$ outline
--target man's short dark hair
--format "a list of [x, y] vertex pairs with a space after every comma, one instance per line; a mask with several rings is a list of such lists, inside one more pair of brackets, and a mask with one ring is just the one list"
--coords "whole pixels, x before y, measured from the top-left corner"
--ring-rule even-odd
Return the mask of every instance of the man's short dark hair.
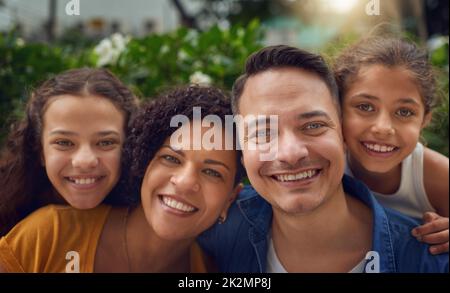
[[301, 69], [318, 75], [326, 84], [330, 92], [340, 117], [340, 108], [338, 88], [333, 74], [324, 60], [320, 55], [308, 52], [294, 47], [283, 45], [266, 47], [250, 55], [246, 61], [244, 74], [239, 77], [234, 83], [232, 91], [232, 109], [234, 114], [239, 114], [239, 101], [248, 78], [259, 73], [272, 69], [288, 67]]

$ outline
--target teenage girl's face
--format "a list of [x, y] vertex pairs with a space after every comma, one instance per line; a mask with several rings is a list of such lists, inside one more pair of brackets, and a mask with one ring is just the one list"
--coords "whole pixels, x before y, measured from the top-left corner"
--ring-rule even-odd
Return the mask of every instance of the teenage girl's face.
[[[232, 150], [210, 150], [200, 149], [194, 150], [188, 145], [177, 145], [174, 149], [170, 144], [170, 136], [163, 144], [147, 167], [141, 188], [141, 202], [148, 223], [159, 237], [168, 240], [185, 240], [192, 239], [197, 236], [215, 223], [220, 215], [225, 215], [239, 188], [235, 188], [234, 181], [236, 170], [236, 152]], [[182, 125], [180, 130], [189, 132], [190, 125]]]
[[88, 209], [93, 208], [100, 204], [119, 180], [120, 171], [121, 148], [125, 138], [124, 129], [125, 118], [123, 113], [118, 110], [112, 102], [105, 98], [91, 95], [81, 97], [68, 95], [60, 95], [49, 101], [43, 118], [42, 142], [43, 150], [42, 160], [49, 179], [56, 191], [72, 206], [79, 209]]
[[421, 96], [412, 76], [407, 70], [402, 67], [389, 68], [381, 65], [362, 66], [357, 76], [344, 95], [343, 106], [343, 130], [350, 157], [350, 162], [356, 162], [369, 172], [384, 173], [394, 169], [413, 151], [419, 139], [420, 132], [430, 118], [424, 114], [424, 106]]

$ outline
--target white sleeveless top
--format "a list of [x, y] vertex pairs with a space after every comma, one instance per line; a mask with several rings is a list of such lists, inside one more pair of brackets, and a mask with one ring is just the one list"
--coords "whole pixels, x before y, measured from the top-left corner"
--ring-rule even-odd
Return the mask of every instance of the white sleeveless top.
[[[428, 211], [437, 212], [430, 203], [424, 187], [423, 172], [424, 168], [423, 163], [424, 146], [418, 142], [413, 152], [402, 161], [401, 172], [401, 182], [398, 190], [393, 194], [384, 194], [373, 192], [378, 201], [384, 206], [397, 210], [407, 215], [415, 218], [422, 219], [423, 214]], [[347, 163], [345, 173], [350, 176], [354, 177]]]

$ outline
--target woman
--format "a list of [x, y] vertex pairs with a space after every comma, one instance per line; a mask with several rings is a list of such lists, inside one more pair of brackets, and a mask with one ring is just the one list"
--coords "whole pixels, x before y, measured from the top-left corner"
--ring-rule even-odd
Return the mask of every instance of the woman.
[[[187, 134], [190, 138], [207, 133], [214, 127], [206, 126], [193, 116], [194, 107], [201, 107], [201, 118], [215, 114], [223, 123], [226, 115], [231, 115], [230, 103], [227, 97], [218, 89], [190, 86], [175, 90], [144, 106], [132, 124], [131, 133], [125, 145], [124, 159], [128, 168], [124, 169], [124, 176], [130, 207], [126, 208], [103, 205], [91, 210], [78, 210], [65, 206], [50, 205], [39, 210], [20, 223], [7, 235], [0, 240], [0, 271], [15, 272], [60, 272], [69, 271], [92, 272], [206, 272], [210, 267], [195, 242], [195, 237], [212, 225], [218, 219], [224, 222], [228, 208], [241, 188], [239, 183], [243, 173], [239, 153], [233, 150], [193, 148], [193, 140], [171, 140], [175, 131]], [[170, 127], [171, 121], [175, 115], [183, 115], [189, 123], [177, 128]], [[234, 139], [233, 134], [219, 127], [220, 141]]]

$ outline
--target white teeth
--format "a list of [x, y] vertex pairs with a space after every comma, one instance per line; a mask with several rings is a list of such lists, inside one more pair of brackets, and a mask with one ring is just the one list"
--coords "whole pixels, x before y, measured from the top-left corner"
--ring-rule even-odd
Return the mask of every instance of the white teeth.
[[293, 181], [304, 179], [308, 179], [312, 177], [317, 174], [318, 169], [313, 169], [315, 170], [310, 170], [302, 172], [295, 174], [291, 174], [275, 175], [275, 176], [277, 180], [282, 182]]
[[191, 206], [175, 200], [172, 198], [167, 197], [163, 196], [162, 198], [165, 205], [166, 205], [177, 210], [185, 212], [191, 212], [195, 210], [195, 207]]
[[71, 177], [68, 179], [76, 184], [81, 185], [85, 185], [92, 184], [96, 182], [98, 178], [73, 178]]
[[365, 147], [373, 151], [378, 152], [384, 153], [388, 152], [392, 152], [395, 148], [396, 147], [383, 145], [375, 144], [363, 143]]

